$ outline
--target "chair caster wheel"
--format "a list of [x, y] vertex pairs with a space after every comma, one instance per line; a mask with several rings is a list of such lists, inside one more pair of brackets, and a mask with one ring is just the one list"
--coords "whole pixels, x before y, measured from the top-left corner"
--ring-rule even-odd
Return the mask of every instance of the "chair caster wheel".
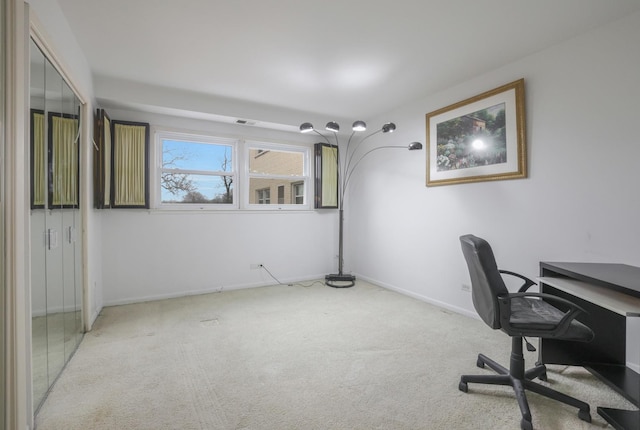
[[485, 368], [485, 364], [483, 360], [482, 361], [480, 357], [479, 356], [476, 363], [477, 367], [481, 368]]
[[462, 382], [462, 380], [459, 384], [459, 390], [465, 393], [469, 392], [468, 391], [468, 384], [466, 382]]
[[591, 423], [591, 416], [589, 411], [587, 410], [579, 410], [578, 415], [578, 417], [582, 420], [586, 422]]
[[533, 427], [531, 421], [527, 421], [524, 419], [522, 419], [521, 422], [521, 429], [524, 430], [533, 430]]

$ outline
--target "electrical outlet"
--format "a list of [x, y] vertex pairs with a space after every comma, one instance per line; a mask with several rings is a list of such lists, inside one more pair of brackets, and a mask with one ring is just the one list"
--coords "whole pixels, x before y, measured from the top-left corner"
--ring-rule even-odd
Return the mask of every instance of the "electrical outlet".
[[464, 282], [461, 286], [462, 291], [470, 292], [471, 290], [471, 286], [467, 284], [464, 284]]
[[250, 268], [251, 270], [255, 270], [259, 269], [264, 265], [260, 264], [250, 264]]

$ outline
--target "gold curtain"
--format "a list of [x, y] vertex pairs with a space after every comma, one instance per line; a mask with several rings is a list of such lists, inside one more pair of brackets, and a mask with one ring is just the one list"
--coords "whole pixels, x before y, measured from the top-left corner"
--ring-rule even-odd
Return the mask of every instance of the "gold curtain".
[[45, 133], [44, 120], [44, 114], [33, 112], [31, 117], [32, 123], [32, 135], [33, 143], [32, 151], [33, 162], [32, 171], [33, 191], [32, 189], [33, 206], [44, 206], [45, 202], [46, 182], [46, 153], [44, 133]]
[[116, 123], [114, 126], [114, 157], [113, 161], [114, 165], [114, 204], [117, 206], [146, 206], [145, 188], [146, 190], [145, 174], [146, 126], [141, 126], [120, 124]]
[[74, 118], [68, 118], [57, 116], [52, 116], [52, 134], [51, 132], [53, 156], [52, 162], [53, 176], [53, 191], [52, 206], [78, 206], [78, 149], [77, 145], [78, 129], [78, 120]]
[[337, 185], [338, 181], [337, 160], [337, 148], [334, 147], [322, 146], [322, 205], [330, 207], [337, 206], [338, 204]]

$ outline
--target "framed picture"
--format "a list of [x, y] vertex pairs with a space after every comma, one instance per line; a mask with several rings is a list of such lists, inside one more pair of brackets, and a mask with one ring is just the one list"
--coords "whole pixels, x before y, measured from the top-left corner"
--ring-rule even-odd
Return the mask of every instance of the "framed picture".
[[516, 81], [430, 113], [426, 114], [427, 144], [427, 186], [433, 186], [496, 180], [522, 178], [527, 177], [527, 165], [525, 133], [524, 79]]

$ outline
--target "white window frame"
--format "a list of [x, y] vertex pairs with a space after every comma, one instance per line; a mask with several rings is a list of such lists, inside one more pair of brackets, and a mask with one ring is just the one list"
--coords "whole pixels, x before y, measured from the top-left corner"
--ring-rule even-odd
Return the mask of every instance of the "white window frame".
[[[246, 140], [243, 144], [243, 152], [242, 193], [241, 209], [261, 211], [268, 210], [281, 210], [304, 211], [311, 210], [313, 198], [311, 194], [312, 190], [311, 183], [310, 160], [311, 148], [306, 145], [289, 144], [268, 142], [256, 140]], [[289, 180], [296, 178], [298, 182], [304, 182], [304, 202], [300, 204], [250, 204], [250, 179], [259, 177], [278, 178]], [[254, 174], [250, 173], [249, 165], [251, 149], [259, 149], [301, 153], [303, 157], [303, 176], [283, 176]], [[273, 192], [270, 200], [273, 201]]]
[[[150, 176], [151, 184], [153, 188], [153, 198], [151, 203], [153, 208], [165, 210], [190, 211], [199, 210], [209, 210], [213, 211], [236, 210], [240, 207], [241, 195], [240, 191], [241, 185], [239, 182], [240, 175], [238, 169], [238, 146], [240, 141], [238, 139], [194, 133], [156, 129], [154, 132], [155, 141], [153, 147], [155, 164]], [[231, 172], [213, 171], [184, 171], [184, 173], [203, 174], [210, 174], [214, 173], [227, 176], [232, 176], [233, 180], [233, 203], [163, 203], [161, 195], [162, 191], [161, 178], [163, 157], [162, 148], [162, 141], [167, 139], [197, 143], [227, 145], [232, 148], [232, 155]]]

